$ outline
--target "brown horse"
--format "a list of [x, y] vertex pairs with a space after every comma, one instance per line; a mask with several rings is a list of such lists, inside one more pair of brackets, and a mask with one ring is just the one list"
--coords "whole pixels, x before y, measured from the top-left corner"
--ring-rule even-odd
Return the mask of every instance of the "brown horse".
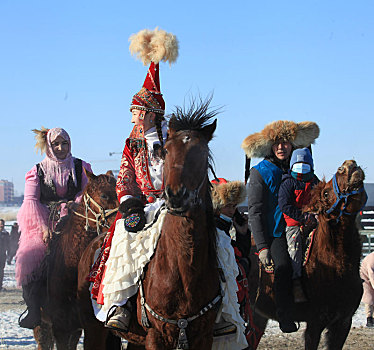
[[[183, 111], [179, 108], [170, 120], [168, 138], [165, 144], [164, 183], [167, 210], [157, 248], [145, 271], [140, 290], [133, 298], [137, 306], [133, 313], [129, 333], [118, 333], [136, 346], [129, 344], [129, 349], [167, 349], [186, 348], [200, 350], [211, 350], [213, 338], [213, 326], [221, 296], [217, 264], [216, 235], [208, 175], [210, 154], [208, 144], [212, 137], [216, 126], [216, 121], [207, 124], [216, 113], [215, 111], [207, 112], [210, 100], [197, 107], [194, 103], [189, 110]], [[79, 270], [79, 280], [82, 299], [86, 299], [86, 304], [89, 308], [87, 284], [84, 280], [87, 275], [88, 267], [93, 261], [93, 253], [101, 245], [98, 237], [87, 249], [82, 258]], [[102, 342], [98, 323], [92, 319], [84, 329], [85, 333], [85, 349], [102, 349]]]
[[[359, 273], [361, 250], [361, 243], [359, 234], [355, 224], [355, 217], [365, 203], [367, 197], [363, 187], [364, 173], [354, 160], [347, 160], [339, 168], [333, 179], [328, 182], [323, 181], [312, 190], [312, 197], [310, 202], [304, 210], [318, 215], [318, 228], [314, 231], [307, 262], [304, 267], [303, 276], [303, 284], [307, 293], [308, 302], [300, 304], [294, 304], [292, 311], [292, 318], [296, 321], [305, 321], [307, 325], [304, 336], [306, 350], [316, 350], [320, 341], [322, 331], [327, 328], [326, 339], [327, 350], [341, 350], [350, 330], [353, 315], [360, 304], [362, 292], [362, 284]], [[250, 288], [251, 300], [255, 314], [255, 321], [264, 331], [268, 319], [276, 319], [274, 295], [272, 287], [274, 279], [273, 274], [267, 274], [262, 268], [259, 274], [257, 258], [253, 257], [253, 267], [250, 278]]]
[[66, 350], [75, 349], [81, 334], [81, 329], [76, 302], [77, 284], [78, 273], [77, 269], [80, 258], [88, 244], [103, 230], [107, 229], [113, 221], [119, 205], [115, 190], [116, 179], [110, 174], [96, 176], [86, 170], [88, 184], [84, 192], [82, 202], [75, 208], [71, 208], [70, 213], [66, 220], [60, 234], [55, 235], [50, 245], [50, 251], [43, 263], [46, 268], [47, 292], [42, 308], [42, 314], [43, 322], [41, 326], [34, 329], [34, 335], [39, 345], [39, 349], [52, 349], [54, 340], [58, 349]]

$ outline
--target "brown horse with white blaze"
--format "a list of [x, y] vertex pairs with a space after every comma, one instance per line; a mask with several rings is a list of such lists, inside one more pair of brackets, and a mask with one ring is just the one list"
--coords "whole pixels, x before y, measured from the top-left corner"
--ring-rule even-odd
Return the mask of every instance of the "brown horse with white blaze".
[[[154, 350], [184, 348], [195, 350], [210, 350], [213, 342], [213, 326], [221, 298], [216, 246], [216, 234], [208, 174], [210, 155], [208, 144], [212, 137], [216, 127], [216, 121], [209, 124], [210, 119], [216, 115], [216, 111], [208, 111], [210, 99], [200, 105], [193, 104], [186, 112], [178, 108], [170, 120], [167, 140], [165, 144], [164, 177], [166, 213], [155, 252], [143, 273], [142, 284], [137, 294], [133, 298], [132, 321], [128, 332], [115, 332], [130, 342], [128, 349], [150, 349]], [[88, 296], [87, 284], [83, 279], [88, 273], [87, 265], [93, 262], [93, 254], [100, 244], [99, 238], [87, 248], [80, 265], [81, 303]], [[87, 338], [87, 346], [102, 343], [99, 326], [92, 320], [86, 323], [85, 334]], [[98, 346], [94, 349], [102, 349]]]
[[[355, 224], [356, 215], [366, 203], [367, 196], [363, 186], [364, 173], [354, 160], [347, 160], [338, 169], [332, 180], [319, 183], [312, 191], [311, 202], [302, 210], [318, 214], [318, 228], [314, 231], [307, 262], [304, 266], [302, 281], [308, 298], [307, 303], [293, 304], [292, 315], [293, 321], [305, 321], [307, 325], [305, 332], [305, 350], [317, 350], [323, 329], [327, 329], [326, 338], [327, 350], [341, 350], [349, 333], [353, 316], [360, 303], [362, 292], [362, 284], [359, 273], [361, 250], [361, 240]], [[251, 300], [255, 314], [255, 322], [265, 330], [267, 319], [276, 319], [274, 295], [272, 287], [274, 276], [266, 273], [263, 268], [259, 274], [257, 258], [253, 257], [253, 267], [250, 278], [250, 287]]]

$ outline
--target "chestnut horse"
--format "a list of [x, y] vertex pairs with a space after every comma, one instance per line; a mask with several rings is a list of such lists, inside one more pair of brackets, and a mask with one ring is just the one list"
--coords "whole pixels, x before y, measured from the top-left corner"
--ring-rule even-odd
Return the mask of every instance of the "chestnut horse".
[[[361, 239], [355, 224], [356, 215], [366, 203], [367, 196], [363, 186], [364, 173], [354, 160], [347, 160], [338, 169], [332, 180], [328, 182], [322, 181], [312, 191], [311, 202], [302, 210], [318, 214], [318, 227], [314, 232], [307, 260], [304, 266], [302, 281], [308, 298], [307, 303], [293, 304], [292, 315], [293, 320], [299, 322], [304, 320], [307, 324], [304, 336], [306, 350], [316, 350], [319, 344], [322, 331], [327, 328], [326, 339], [327, 350], [338, 350], [342, 349], [351, 327], [352, 317], [359, 306], [362, 294], [362, 284], [359, 273], [361, 250]], [[256, 324], [264, 330], [268, 319], [276, 319], [274, 295], [272, 288], [274, 275], [266, 273], [262, 268], [259, 274], [257, 258], [253, 257], [253, 267], [250, 278], [250, 292]]]
[[51, 349], [55, 341], [58, 350], [75, 350], [81, 334], [81, 326], [79, 321], [76, 300], [78, 271], [77, 270], [80, 258], [85, 248], [102, 230], [106, 230], [114, 220], [118, 205], [115, 189], [116, 179], [110, 174], [96, 176], [87, 170], [88, 183], [83, 194], [83, 201], [74, 208], [70, 208], [70, 213], [66, 220], [60, 234], [55, 234], [50, 246], [50, 251], [42, 263], [46, 268], [46, 275], [47, 291], [42, 308], [42, 325], [34, 329], [34, 336], [39, 345], [39, 349]]
[[[210, 350], [213, 342], [213, 326], [221, 298], [219, 276], [217, 265], [216, 235], [208, 174], [210, 155], [208, 144], [212, 137], [216, 127], [216, 119], [213, 123], [207, 124], [216, 115], [216, 111], [208, 111], [209, 100], [198, 106], [194, 103], [186, 112], [178, 108], [170, 120], [167, 140], [165, 146], [164, 175], [166, 214], [155, 252], [144, 273], [139, 291], [133, 298], [137, 309], [133, 311], [129, 332], [119, 334], [130, 342], [128, 349], [173, 349]], [[100, 246], [101, 238], [96, 238], [85, 251], [79, 267], [79, 292], [82, 296], [82, 303], [89, 307], [87, 283], [85, 280], [96, 249]], [[102, 349], [102, 344], [99, 323], [91, 318], [84, 329], [85, 335], [85, 349]], [[92, 306], [86, 315], [93, 315]]]

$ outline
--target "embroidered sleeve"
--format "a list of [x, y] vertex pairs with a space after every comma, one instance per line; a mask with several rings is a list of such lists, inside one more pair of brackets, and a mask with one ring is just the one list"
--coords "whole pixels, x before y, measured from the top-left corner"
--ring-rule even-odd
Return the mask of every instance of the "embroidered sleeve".
[[138, 196], [142, 194], [142, 193], [136, 181], [136, 176], [135, 172], [134, 159], [126, 142], [122, 157], [119, 174], [117, 180], [116, 190], [119, 201], [124, 195]]

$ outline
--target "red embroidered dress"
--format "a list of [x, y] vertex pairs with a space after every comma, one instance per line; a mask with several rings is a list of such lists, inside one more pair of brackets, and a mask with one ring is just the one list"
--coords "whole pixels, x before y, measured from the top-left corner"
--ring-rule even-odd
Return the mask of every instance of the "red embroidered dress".
[[[157, 154], [160, 147], [160, 142], [155, 128], [148, 130], [143, 138], [133, 138], [132, 136], [137, 135], [135, 127], [130, 136], [126, 141], [122, 157], [119, 175], [118, 174], [116, 189], [119, 201], [121, 202], [130, 197], [135, 197], [142, 198], [145, 203], [153, 203], [163, 192], [162, 172], [163, 166], [163, 161]], [[117, 220], [121, 218], [121, 214], [117, 213], [116, 219], [109, 230], [104, 241], [100, 254], [95, 263], [87, 279], [93, 283], [91, 292], [93, 297], [99, 304], [103, 303], [101, 291], [101, 282], [103, 278], [105, 268], [105, 264], [108, 259], [115, 227]], [[167, 131], [167, 123], [163, 121], [162, 126], [163, 138], [165, 142]]]
[[151, 173], [155, 168], [151, 166], [159, 166], [160, 159], [152, 155], [154, 154], [149, 155], [147, 141], [146, 139], [132, 139], [128, 138], [126, 142], [121, 161], [120, 170], [117, 180], [116, 190], [120, 202], [122, 202], [121, 198], [125, 196], [132, 196], [144, 199], [145, 202], [151, 203], [160, 196], [163, 190], [163, 183], [160, 188], [155, 188], [156, 184], [152, 183], [152, 175]]

